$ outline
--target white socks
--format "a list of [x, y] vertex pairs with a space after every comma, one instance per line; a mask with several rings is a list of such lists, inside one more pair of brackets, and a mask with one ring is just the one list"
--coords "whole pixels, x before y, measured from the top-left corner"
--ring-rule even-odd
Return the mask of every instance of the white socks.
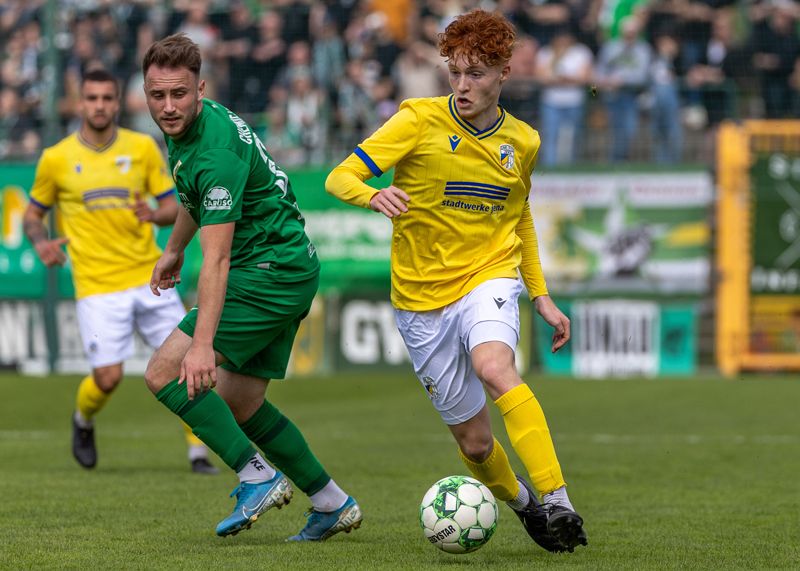
[[74, 416], [75, 423], [82, 429], [89, 429], [93, 427], [93, 421], [85, 419], [79, 411], [75, 411]]
[[544, 495], [541, 502], [562, 506], [567, 508], [572, 511], [575, 511], [567, 495], [566, 487], [562, 486], [554, 491]]
[[259, 453], [256, 453], [237, 474], [241, 483], [260, 483], [271, 479], [275, 476], [276, 472], [273, 467], [269, 465]]
[[528, 506], [530, 499], [530, 494], [525, 486], [520, 485], [518, 494], [515, 498], [505, 503], [514, 510], [520, 510]]
[[313, 509], [319, 512], [332, 512], [342, 507], [347, 500], [349, 496], [331, 479], [322, 489], [310, 496]]

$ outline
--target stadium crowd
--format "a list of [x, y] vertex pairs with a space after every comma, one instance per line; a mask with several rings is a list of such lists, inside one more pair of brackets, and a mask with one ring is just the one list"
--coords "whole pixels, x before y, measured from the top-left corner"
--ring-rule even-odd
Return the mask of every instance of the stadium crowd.
[[[392, 114], [403, 99], [448, 93], [446, 69], [436, 47], [437, 34], [457, 15], [477, 6], [502, 11], [518, 27], [518, 44], [501, 104], [512, 113], [537, 127], [543, 138], [540, 165], [561, 165], [584, 161], [654, 161], [672, 163], [699, 158], [689, 139], [708, 149], [716, 125], [724, 119], [800, 117], [800, 3], [796, 0], [319, 0], [122, 0], [58, 0], [52, 38], [43, 32], [48, 0], [0, 0], [0, 159], [34, 160], [42, 150], [48, 85], [55, 85], [61, 136], [77, 126], [76, 104], [80, 75], [91, 66], [104, 66], [118, 77], [123, 90], [121, 124], [163, 140], [145, 105], [139, 66], [146, 46], [166, 34], [183, 31], [201, 46], [209, 96], [238, 111], [254, 126], [277, 161], [286, 167], [334, 163]], [[49, 41], [58, 52], [57, 81], [48, 83], [45, 61]]]

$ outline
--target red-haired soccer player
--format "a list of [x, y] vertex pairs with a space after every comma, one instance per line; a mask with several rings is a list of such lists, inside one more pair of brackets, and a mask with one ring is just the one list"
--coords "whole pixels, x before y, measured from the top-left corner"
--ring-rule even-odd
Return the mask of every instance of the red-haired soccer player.
[[[540, 138], [536, 131], [498, 107], [500, 91], [510, 72], [509, 62], [515, 41], [514, 28], [502, 15], [476, 10], [456, 18], [439, 37], [439, 50], [447, 60], [452, 96], [406, 100], [398, 112], [329, 174], [326, 190], [348, 203], [378, 211], [392, 220], [392, 302], [396, 312], [396, 322], [410, 354], [416, 374], [458, 443], [461, 458], [472, 474], [515, 511], [533, 540], [550, 552], [571, 551], [587, 542], [582, 520], [570, 502], [544, 414], [530, 388], [521, 379], [514, 365], [519, 334], [518, 297], [523, 290], [518, 271], [540, 316], [554, 328], [552, 351], [557, 351], [570, 339], [570, 322], [549, 297], [538, 256], [538, 246], [528, 199]], [[485, 390], [500, 409], [512, 446], [527, 470], [535, 489], [542, 495], [541, 504], [526, 480], [515, 475], [504, 449], [492, 434]], [[377, 192], [363, 181], [395, 167], [393, 184]]]

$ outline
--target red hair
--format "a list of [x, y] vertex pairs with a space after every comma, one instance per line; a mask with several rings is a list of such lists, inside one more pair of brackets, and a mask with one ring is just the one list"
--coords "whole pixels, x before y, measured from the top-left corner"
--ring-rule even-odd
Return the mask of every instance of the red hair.
[[482, 62], [491, 67], [500, 64], [505, 64], [510, 61], [516, 38], [516, 33], [512, 24], [502, 14], [476, 9], [458, 17], [448, 25], [443, 33], [439, 35], [438, 47], [441, 55], [451, 61], [456, 55], [463, 55], [471, 63]]

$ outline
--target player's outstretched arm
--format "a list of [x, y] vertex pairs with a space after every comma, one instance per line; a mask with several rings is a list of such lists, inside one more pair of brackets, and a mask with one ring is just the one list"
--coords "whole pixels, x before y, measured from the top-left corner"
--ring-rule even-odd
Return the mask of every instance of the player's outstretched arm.
[[28, 239], [34, 247], [38, 257], [46, 267], [51, 267], [57, 265], [63, 265], [66, 260], [66, 256], [61, 247], [70, 240], [64, 237], [50, 240], [47, 229], [44, 223], [44, 217], [47, 211], [32, 203], [29, 203], [23, 217], [23, 229]]
[[545, 321], [554, 328], [551, 350], [554, 354], [569, 341], [571, 335], [570, 330], [570, 321], [563, 312], [561, 312], [552, 300], [549, 295], [540, 295], [533, 300], [537, 311]]

